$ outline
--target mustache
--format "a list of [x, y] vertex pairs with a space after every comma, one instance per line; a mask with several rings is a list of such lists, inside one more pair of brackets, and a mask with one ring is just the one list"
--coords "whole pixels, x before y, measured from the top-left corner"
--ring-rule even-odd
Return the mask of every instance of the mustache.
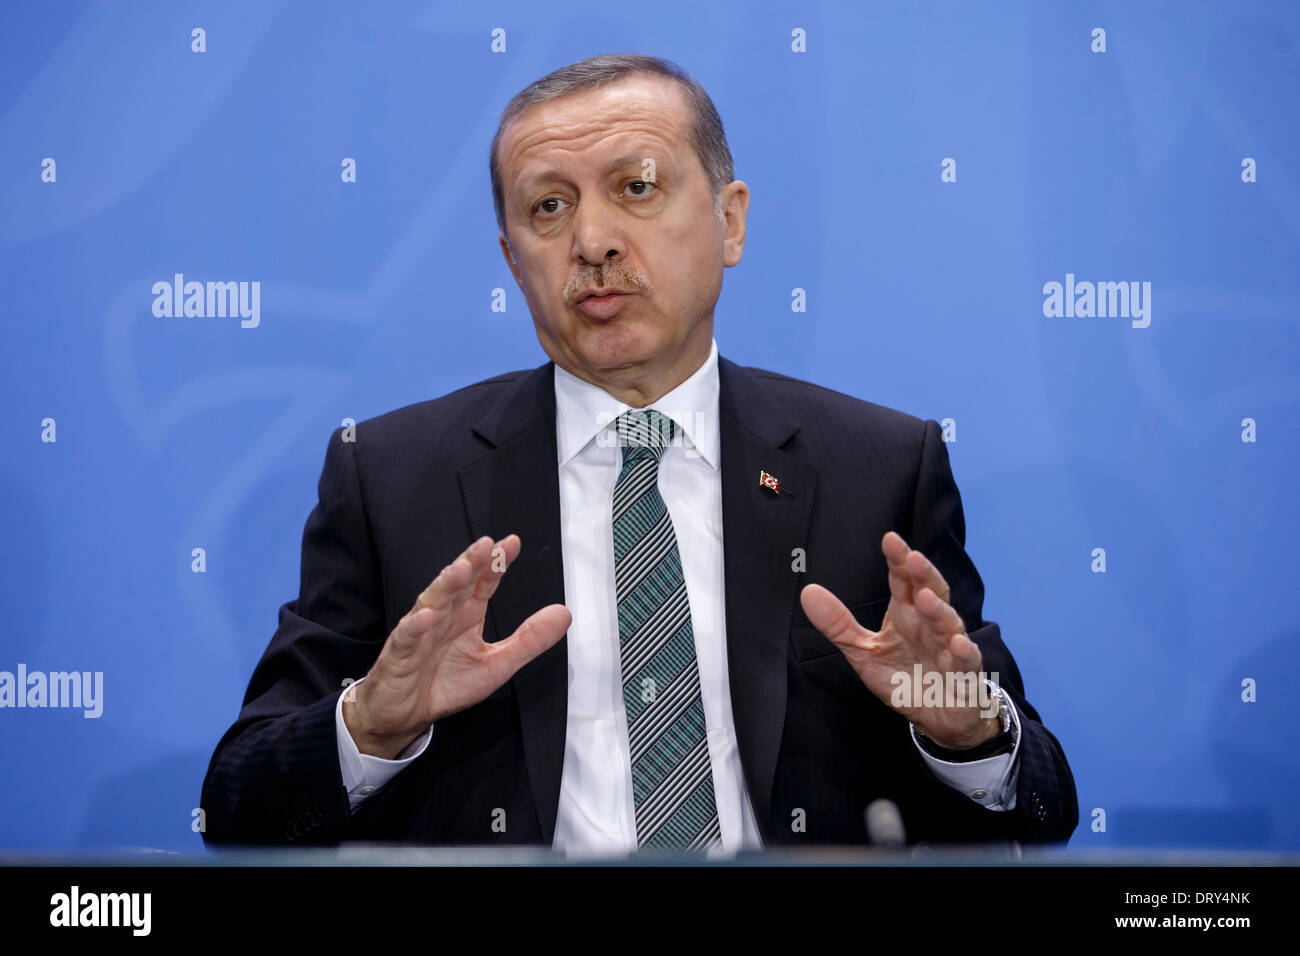
[[601, 269], [590, 270], [574, 276], [565, 285], [562, 294], [565, 303], [571, 305], [575, 303], [578, 297], [589, 290], [602, 289], [612, 292], [641, 293], [652, 291], [651, 283], [645, 277], [618, 264], [611, 264]]

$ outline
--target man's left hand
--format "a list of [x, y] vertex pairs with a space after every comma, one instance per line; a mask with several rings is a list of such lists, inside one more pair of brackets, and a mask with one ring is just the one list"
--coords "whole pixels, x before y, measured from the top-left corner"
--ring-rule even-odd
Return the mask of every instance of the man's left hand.
[[[986, 697], [980, 648], [967, 636], [961, 617], [949, 603], [949, 586], [937, 569], [921, 552], [911, 549], [897, 532], [889, 531], [880, 543], [888, 564], [891, 599], [879, 632], [862, 627], [838, 598], [823, 586], [810, 584], [801, 589], [801, 602], [810, 622], [841, 650], [851, 665], [872, 693], [918, 726], [941, 747], [960, 750], [973, 747], [997, 734], [1001, 726], [996, 714], [982, 714], [980, 701]], [[947, 674], [978, 673], [976, 700], [962, 701], [961, 707], [946, 699], [943, 706], [922, 706], [922, 687], [911, 687], [911, 706], [895, 706], [891, 699], [899, 682], [893, 676], [902, 672], [911, 683], [918, 662], [923, 675], [935, 674], [948, 687]]]

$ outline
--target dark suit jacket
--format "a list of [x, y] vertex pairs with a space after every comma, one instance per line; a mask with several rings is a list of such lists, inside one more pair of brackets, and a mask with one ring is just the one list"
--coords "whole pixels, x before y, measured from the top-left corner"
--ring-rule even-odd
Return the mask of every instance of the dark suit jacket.
[[[875, 798], [889, 797], [900, 807], [910, 841], [1065, 840], [1077, 825], [1076, 787], [1060, 745], [1025, 698], [1020, 673], [995, 624], [982, 619], [983, 584], [964, 548], [964, 516], [938, 425], [791, 378], [720, 359], [720, 426], [727, 658], [736, 731], [746, 784], [765, 844], [864, 843], [863, 808]], [[337, 753], [334, 711], [343, 680], [365, 676], [391, 630], [441, 568], [481, 535], [520, 534], [523, 549], [489, 603], [483, 639], [498, 641], [541, 606], [564, 601], [552, 365], [508, 374], [360, 423], [350, 443], [336, 430], [328, 446], [316, 505], [305, 526], [299, 597], [281, 608], [278, 629], [252, 676], [241, 712], [213, 754], [202, 792], [208, 843], [334, 843], [347, 839], [436, 844], [550, 844], [554, 836], [566, 734], [567, 664], [565, 639], [526, 666], [484, 702], [438, 721], [426, 752], [350, 815]], [[878, 629], [890, 597], [880, 539], [891, 528], [933, 561], [950, 585], [952, 603], [1022, 715], [1017, 805], [1013, 811], [987, 811], [933, 776], [915, 749], [905, 720], [869, 692], [838, 650], [810, 624], [796, 597], [805, 583], [820, 582], [845, 602], [863, 626]], [[775, 475], [794, 498], [759, 488], [760, 469]], [[792, 571], [796, 548], [805, 549], [806, 571]], [[497, 808], [505, 810], [505, 832], [492, 828]], [[791, 826], [801, 808], [806, 830]]]

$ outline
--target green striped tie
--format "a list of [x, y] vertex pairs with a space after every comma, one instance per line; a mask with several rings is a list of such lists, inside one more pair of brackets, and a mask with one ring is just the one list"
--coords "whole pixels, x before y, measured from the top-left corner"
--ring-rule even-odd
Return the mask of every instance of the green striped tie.
[[672, 522], [657, 486], [658, 464], [674, 433], [675, 423], [657, 410], [625, 412], [616, 423], [624, 460], [613, 494], [613, 537], [623, 692], [628, 724], [638, 847], [702, 848], [721, 843], [688, 597]]

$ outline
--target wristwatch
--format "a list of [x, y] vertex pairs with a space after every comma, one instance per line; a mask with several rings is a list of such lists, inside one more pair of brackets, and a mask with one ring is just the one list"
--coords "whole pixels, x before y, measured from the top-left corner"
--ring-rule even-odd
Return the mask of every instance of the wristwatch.
[[1003, 690], [995, 685], [991, 685], [993, 689], [992, 700], [998, 704], [1000, 731], [989, 739], [971, 748], [953, 749], [942, 747], [929, 737], [919, 725], [912, 724], [919, 744], [930, 756], [949, 762], [967, 762], [1013, 752], [1017, 738], [1017, 731], [1010, 704]]

